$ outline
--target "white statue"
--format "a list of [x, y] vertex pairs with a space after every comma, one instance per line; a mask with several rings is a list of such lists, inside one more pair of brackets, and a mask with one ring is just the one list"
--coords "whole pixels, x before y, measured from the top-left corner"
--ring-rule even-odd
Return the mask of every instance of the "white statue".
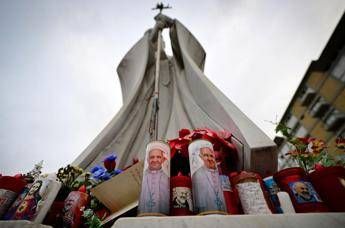
[[[87, 168], [101, 161], [104, 155], [112, 151], [116, 151], [119, 160], [119, 167], [123, 167], [131, 163], [133, 157], [137, 157], [143, 160], [145, 155], [145, 147], [150, 140], [150, 126], [152, 128], [152, 115], [155, 79], [155, 50], [157, 50], [157, 37], [161, 29], [169, 29], [173, 56], [167, 56], [162, 47], [159, 63], [159, 105], [157, 127], [158, 140], [172, 139], [178, 137], [178, 131], [183, 128], [192, 129], [206, 127], [216, 130], [228, 130], [233, 134], [239, 153], [239, 168], [250, 168], [254, 166], [254, 170], [261, 172], [275, 172], [277, 163], [274, 143], [227, 98], [224, 94], [213, 85], [203, 73], [206, 54], [199, 42], [194, 37], [178, 20], [174, 20], [162, 14], [155, 16], [156, 24], [153, 29], [148, 30], [144, 35], [129, 51], [120, 63], [117, 69], [122, 89], [123, 101], [123, 106], [117, 114], [105, 128], [73, 163], [83, 168]], [[266, 153], [260, 153], [260, 159], [265, 160], [265, 164], [255, 164], [252, 151], [262, 151]], [[253, 91], [243, 91], [243, 93], [253, 93]]]

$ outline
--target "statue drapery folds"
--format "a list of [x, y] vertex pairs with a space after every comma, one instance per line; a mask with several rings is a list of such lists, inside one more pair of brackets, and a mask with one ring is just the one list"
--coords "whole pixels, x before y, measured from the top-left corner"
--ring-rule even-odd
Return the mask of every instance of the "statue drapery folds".
[[[260, 147], [274, 147], [273, 142], [251, 121], [217, 88], [211, 83], [203, 73], [206, 54], [203, 48], [193, 35], [177, 20], [173, 20], [166, 16], [160, 14], [155, 17], [156, 25], [145, 33], [143, 37], [129, 50], [120, 63], [117, 69], [122, 89], [123, 105], [121, 109], [105, 128], [73, 163], [85, 169], [101, 161], [104, 156], [111, 152], [115, 151], [118, 155], [120, 167], [130, 164], [133, 157], [144, 158], [144, 148], [150, 140], [149, 129], [152, 110], [152, 98], [154, 90], [155, 56], [157, 37], [159, 29], [169, 29], [173, 56], [167, 56], [162, 49], [160, 61], [158, 128], [158, 139], [170, 139], [178, 137], [178, 131], [183, 128], [192, 129], [206, 127], [216, 130], [227, 130], [233, 133], [241, 143], [245, 154], [252, 149]], [[251, 158], [243, 163], [251, 162]]]

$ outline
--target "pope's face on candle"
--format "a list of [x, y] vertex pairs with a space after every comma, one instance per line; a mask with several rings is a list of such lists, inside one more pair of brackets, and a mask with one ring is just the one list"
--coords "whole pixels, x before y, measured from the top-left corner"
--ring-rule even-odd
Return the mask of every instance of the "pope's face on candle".
[[205, 147], [200, 149], [200, 156], [203, 161], [205, 166], [210, 169], [216, 169], [216, 162], [214, 152], [209, 148]]
[[154, 149], [149, 152], [148, 162], [149, 164], [149, 169], [152, 170], [160, 170], [162, 168], [162, 164], [164, 161], [163, 152], [161, 150], [157, 149]]
[[176, 200], [175, 200], [178, 205], [183, 206], [181, 205], [186, 205], [187, 207], [188, 203], [187, 201], [188, 199], [189, 189], [184, 187], [177, 187], [176, 190]]
[[308, 186], [302, 182], [296, 182], [294, 186], [294, 188], [297, 194], [303, 198], [305, 200], [309, 200], [311, 199], [311, 195], [309, 191]]
[[38, 192], [42, 185], [42, 181], [36, 181], [32, 186], [29, 191], [28, 195], [33, 195], [37, 192]]

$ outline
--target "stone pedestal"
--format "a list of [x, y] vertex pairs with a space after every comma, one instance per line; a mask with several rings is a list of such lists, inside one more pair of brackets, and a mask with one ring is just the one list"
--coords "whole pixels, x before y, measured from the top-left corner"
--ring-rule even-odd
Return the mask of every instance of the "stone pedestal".
[[51, 226], [50, 226], [39, 224], [24, 220], [18, 220], [16, 221], [12, 220], [10, 221], [0, 221], [0, 227], [3, 228], [51, 228]]
[[236, 215], [220, 216], [222, 215], [214, 216], [196, 216], [174, 217], [150, 217], [122, 218], [116, 221], [112, 227], [115, 228], [170, 228], [177, 227], [204, 228], [208, 227], [215, 228], [263, 228], [261, 227], [270, 228], [283, 228], [287, 227], [294, 228], [298, 228], [302, 227], [305, 228], [309, 227], [318, 228], [324, 227], [341, 228], [345, 227], [345, 213], [310, 213], [306, 214], [300, 213], [302, 214], [285, 214], [263, 215]]

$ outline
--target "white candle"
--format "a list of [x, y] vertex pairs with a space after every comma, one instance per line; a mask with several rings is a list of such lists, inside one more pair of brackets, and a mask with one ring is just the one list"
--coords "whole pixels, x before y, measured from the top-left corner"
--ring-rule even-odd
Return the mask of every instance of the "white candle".
[[284, 214], [289, 213], [296, 213], [292, 204], [289, 194], [286, 192], [281, 192], [283, 191], [279, 192], [278, 191], [277, 195], [280, 202], [281, 208]]

